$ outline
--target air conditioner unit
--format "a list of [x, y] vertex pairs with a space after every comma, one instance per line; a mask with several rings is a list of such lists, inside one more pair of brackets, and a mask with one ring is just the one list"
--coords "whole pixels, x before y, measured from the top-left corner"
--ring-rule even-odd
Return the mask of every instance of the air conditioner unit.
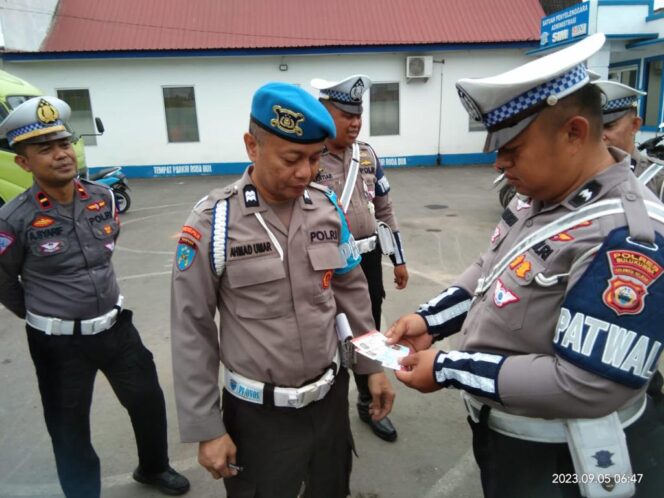
[[427, 78], [432, 77], [433, 61], [433, 56], [411, 56], [406, 58], [406, 77], [410, 79]]

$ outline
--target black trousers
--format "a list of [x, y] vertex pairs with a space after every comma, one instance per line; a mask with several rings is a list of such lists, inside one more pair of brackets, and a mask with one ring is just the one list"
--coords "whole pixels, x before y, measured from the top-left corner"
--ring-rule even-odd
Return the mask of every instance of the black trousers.
[[[372, 313], [376, 326], [380, 331], [381, 321], [382, 303], [385, 297], [385, 292], [383, 283], [382, 264], [382, 253], [379, 247], [370, 252], [362, 254], [361, 267], [367, 279], [372, 309]], [[368, 386], [368, 376], [354, 373], [354, 377], [358, 392], [358, 401], [363, 404], [367, 404], [371, 402], [372, 398]]]
[[99, 459], [91, 443], [89, 418], [95, 377], [98, 369], [104, 373], [121, 403], [129, 413], [137, 444], [139, 464], [146, 473], [163, 472], [168, 466], [165, 404], [152, 355], [142, 343], [137, 330], [133, 325], [131, 311], [124, 309], [115, 325], [110, 329], [95, 335], [49, 336], [27, 325], [27, 337], [31, 355], [36, 369], [46, 425], [52, 441], [59, 480], [67, 498], [95, 498], [100, 496], [100, 466]]
[[[572, 482], [562, 484], [554, 482], [554, 474], [580, 478], [575, 472], [567, 444], [540, 443], [527, 441], [502, 435], [488, 428], [486, 424], [487, 410], [478, 424], [468, 418], [473, 434], [473, 448], [476, 460], [480, 468], [484, 498], [581, 498], [578, 485]], [[625, 430], [633, 474], [642, 474], [641, 482], [636, 484], [636, 498], [661, 498], [664, 488], [664, 425], [656, 410], [656, 403], [650, 398], [644, 414], [634, 423]]]
[[229, 498], [296, 498], [304, 481], [306, 498], [346, 498], [349, 494], [349, 482], [351, 470], [353, 445], [348, 412], [348, 372], [342, 368], [325, 398], [300, 409], [273, 407], [255, 404], [238, 399], [223, 390], [223, 419], [227, 430], [237, 447], [237, 463], [244, 468], [235, 478], [223, 479]]

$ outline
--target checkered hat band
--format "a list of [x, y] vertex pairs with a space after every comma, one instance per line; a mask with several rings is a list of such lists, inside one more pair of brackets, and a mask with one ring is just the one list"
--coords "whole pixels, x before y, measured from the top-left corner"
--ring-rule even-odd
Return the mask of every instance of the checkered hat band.
[[586, 68], [583, 64], [579, 64], [565, 73], [550, 81], [548, 81], [522, 94], [488, 113], [483, 116], [483, 122], [487, 128], [492, 128], [503, 122], [513, 117], [539, 105], [552, 95], [558, 96], [562, 94], [566, 91], [576, 86], [589, 76], [588, 75]]
[[637, 98], [636, 96], [624, 97], [626, 98], [615, 99], [608, 102], [604, 107], [603, 112], [606, 113], [627, 109], [634, 106], [636, 102]]
[[321, 93], [328, 96], [330, 100], [341, 103], [353, 105], [360, 105], [362, 101], [354, 100], [351, 98], [350, 94], [333, 90], [321, 90]]
[[18, 128], [7, 133], [7, 138], [11, 146], [17, 139], [18, 139], [26, 135], [31, 136], [35, 136], [52, 131], [59, 131], [64, 129], [62, 120], [57, 120], [49, 124], [45, 124], [37, 122]]

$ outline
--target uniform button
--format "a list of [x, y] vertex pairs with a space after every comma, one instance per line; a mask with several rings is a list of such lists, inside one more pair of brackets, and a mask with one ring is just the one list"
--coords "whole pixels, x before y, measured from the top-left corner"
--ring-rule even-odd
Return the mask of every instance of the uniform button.
[[232, 189], [230, 187], [226, 187], [225, 189], [224, 187], [224, 193], [228, 193], [227, 194], [232, 192]]
[[628, 192], [625, 196], [626, 200], [630, 201], [634, 201], [637, 200], [637, 195], [632, 192]]
[[532, 219], [528, 219], [525, 224], [527, 227], [531, 227], [533, 224], [533, 223]]

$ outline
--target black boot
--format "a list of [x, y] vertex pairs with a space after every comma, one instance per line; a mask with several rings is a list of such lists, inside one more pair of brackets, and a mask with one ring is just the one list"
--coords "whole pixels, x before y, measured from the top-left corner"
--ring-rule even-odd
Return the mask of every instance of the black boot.
[[370, 426], [375, 435], [384, 440], [390, 442], [394, 442], [397, 438], [397, 432], [393, 425], [388, 417], [376, 421], [372, 419], [369, 413], [369, 408], [372, 398], [368, 386], [368, 375], [354, 374], [355, 379], [358, 392], [358, 396], [357, 407], [359, 418]]
[[145, 474], [139, 466], [135, 470], [133, 474], [133, 479], [139, 482], [155, 488], [167, 495], [181, 495], [187, 493], [190, 487], [188, 479], [174, 470], [169, 466], [164, 472], [153, 474]]

